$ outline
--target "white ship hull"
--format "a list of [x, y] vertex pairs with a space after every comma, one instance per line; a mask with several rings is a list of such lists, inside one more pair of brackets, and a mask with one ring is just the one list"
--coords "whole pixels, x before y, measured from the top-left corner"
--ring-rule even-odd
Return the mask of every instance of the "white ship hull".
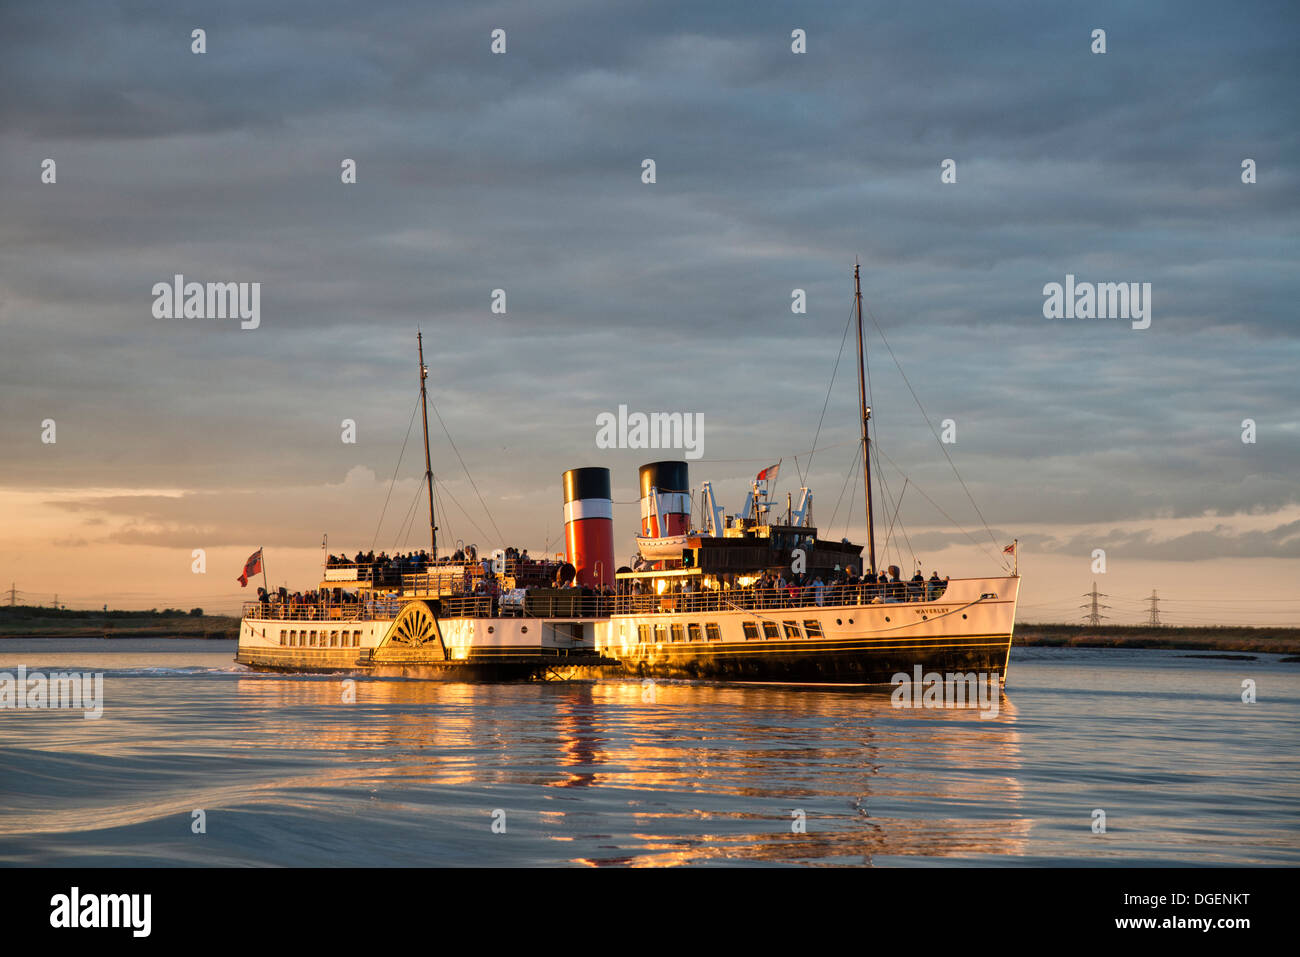
[[998, 674], [1005, 680], [1018, 596], [1019, 577], [954, 580], [938, 600], [835, 605], [808, 605], [736, 609], [688, 595], [671, 598], [682, 610], [613, 616], [596, 628], [598, 652], [620, 661], [620, 671], [630, 675], [732, 680], [888, 684], [896, 673], [912, 674], [918, 664], [927, 672], [970, 671]]
[[352, 672], [395, 677], [465, 679], [541, 677], [552, 669], [594, 663], [594, 624], [591, 620], [518, 617], [435, 617], [425, 601], [413, 600], [401, 604], [399, 613], [385, 618], [335, 620], [311, 618], [296, 610], [294, 617], [279, 617], [273, 613], [247, 616], [242, 621], [236, 661], [259, 670], [314, 673]]

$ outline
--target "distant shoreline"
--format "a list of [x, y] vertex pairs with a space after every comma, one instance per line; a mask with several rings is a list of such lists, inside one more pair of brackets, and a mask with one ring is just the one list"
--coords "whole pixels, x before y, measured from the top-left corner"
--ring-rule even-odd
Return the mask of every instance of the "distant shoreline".
[[44, 638], [84, 639], [153, 638], [237, 640], [240, 624], [239, 617], [202, 614], [200, 608], [188, 613], [178, 609], [159, 611], [99, 611], [25, 607], [0, 607], [0, 640]]
[[[1099, 627], [1069, 624], [1019, 624], [1012, 641], [1013, 647], [1065, 647], [1159, 649], [1208, 652], [1266, 653], [1300, 656], [1300, 627], [1211, 626], [1207, 627], [1110, 625]], [[67, 639], [134, 639], [147, 638], [237, 640], [241, 621], [235, 616], [195, 615], [177, 611], [168, 612], [86, 611], [0, 607], [0, 639], [62, 638]]]
[[1012, 647], [1066, 647], [1160, 649], [1192, 651], [1267, 653], [1300, 656], [1300, 628], [1283, 627], [1219, 626], [1195, 627], [1171, 626], [1096, 626], [1057, 624], [1017, 624]]

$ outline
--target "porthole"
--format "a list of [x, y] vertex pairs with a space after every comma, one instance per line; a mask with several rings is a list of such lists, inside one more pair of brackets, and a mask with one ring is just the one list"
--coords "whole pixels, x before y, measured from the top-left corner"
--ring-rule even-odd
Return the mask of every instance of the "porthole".
[[487, 631], [490, 635], [494, 633], [494, 626], [488, 626]]
[[850, 618], [848, 621], [848, 622], [850, 625], [854, 624], [854, 619]]
[[922, 620], [928, 620], [928, 616], [927, 615], [923, 615], [922, 618]]
[[892, 619], [888, 616], [886, 616], [885, 619], [886, 622], [890, 622], [891, 620]]
[[523, 626], [521, 629], [522, 634], [523, 633], [527, 633], [528, 629], [527, 630], [527, 626]]
[[838, 625], [842, 625], [843, 624], [842, 620], [837, 618], [836, 620], [836, 624]]
[[962, 618], [965, 619], [967, 618], [967, 615], [963, 613]]

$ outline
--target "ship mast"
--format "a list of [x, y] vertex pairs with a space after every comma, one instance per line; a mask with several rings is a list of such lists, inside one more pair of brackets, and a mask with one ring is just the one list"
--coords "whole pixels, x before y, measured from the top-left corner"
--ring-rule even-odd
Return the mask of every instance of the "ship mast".
[[871, 410], [866, 401], [866, 392], [862, 316], [862, 296], [860, 286], [860, 267], [856, 262], [854, 275], [857, 325], [857, 344], [859, 364], [858, 375], [865, 495], [865, 504], [868, 545], [869, 571], [876, 574], [876, 561], [872, 507], [870, 463], [870, 441], [868, 429], [868, 422]]
[[422, 347], [422, 334], [417, 331], [417, 343], [419, 355], [420, 371], [420, 391], [423, 423], [424, 445], [426, 464], [426, 472], [425, 479], [428, 490], [431, 545], [432, 559], [437, 559], [436, 530], [431, 465], [428, 432], [426, 387], [425, 382], [428, 372], [423, 360]]

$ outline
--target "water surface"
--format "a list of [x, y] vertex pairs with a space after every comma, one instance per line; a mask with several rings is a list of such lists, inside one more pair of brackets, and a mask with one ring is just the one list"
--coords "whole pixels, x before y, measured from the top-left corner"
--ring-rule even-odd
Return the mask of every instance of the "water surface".
[[[355, 678], [355, 703], [346, 702], [344, 677], [266, 676], [233, 664], [234, 642], [183, 640], [0, 640], [0, 670], [91, 670], [104, 672], [104, 717], [86, 721], [79, 712], [0, 710], [0, 864], [116, 867], [126, 865], [669, 865], [673, 864], [944, 865], [962, 864], [1289, 865], [1300, 863], [1300, 775], [1294, 755], [1300, 727], [1300, 667], [1263, 654], [1253, 661], [1209, 660], [1161, 650], [1016, 648], [998, 718], [984, 721], [977, 711], [896, 709], [887, 693], [797, 686], [621, 681], [478, 685]], [[1256, 681], [1258, 702], [1240, 700], [1245, 678]], [[1106, 833], [1093, 833], [1093, 809], [1106, 811]], [[195, 809], [203, 809], [207, 833], [192, 833]]]

